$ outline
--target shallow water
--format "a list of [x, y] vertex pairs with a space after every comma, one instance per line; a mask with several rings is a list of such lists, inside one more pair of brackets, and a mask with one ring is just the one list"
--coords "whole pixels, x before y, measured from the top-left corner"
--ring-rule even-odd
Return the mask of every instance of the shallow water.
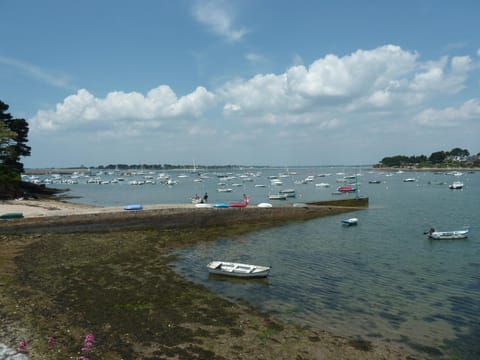
[[[317, 219], [256, 232], [233, 239], [225, 238], [211, 244], [203, 244], [178, 253], [181, 257], [175, 267], [184, 276], [230, 298], [246, 300], [262, 310], [272, 312], [283, 319], [315, 326], [346, 336], [358, 336], [376, 342], [394, 342], [411, 351], [418, 351], [430, 357], [441, 357], [441, 353], [464, 359], [480, 358], [480, 346], [476, 343], [480, 336], [480, 212], [480, 173], [466, 173], [460, 177], [429, 172], [387, 174], [359, 169], [331, 168], [300, 168], [296, 176], [282, 178], [284, 188], [296, 188], [297, 197], [277, 204], [337, 198], [332, 193], [337, 185], [335, 172], [362, 173], [359, 177], [361, 193], [370, 199], [369, 209], [348, 214]], [[238, 201], [247, 192], [253, 203], [268, 202], [268, 194], [276, 192], [278, 188], [269, 186], [268, 175], [277, 174], [284, 169], [260, 169], [261, 173], [250, 182], [231, 180], [242, 184], [230, 193], [217, 193], [219, 179], [212, 174], [201, 183], [193, 182], [194, 174], [171, 187], [160, 185], [131, 186], [126, 184], [97, 185], [85, 184], [72, 185], [72, 194], [82, 196], [78, 201], [102, 205], [111, 205], [188, 202], [194, 194], [208, 192], [210, 202]], [[205, 266], [212, 259], [271, 265], [272, 271], [268, 279], [250, 281], [232, 280], [209, 276]], [[471, 225], [470, 237], [464, 240], [431, 241], [422, 233], [431, 227], [441, 230], [454, 230]], [[332, 173], [326, 177], [316, 177], [313, 183], [295, 184], [296, 180], [321, 173]], [[346, 217], [358, 217], [359, 226], [343, 227], [339, 221]], [[465, 183], [464, 190], [449, 190], [447, 184], [459, 179]], [[331, 188], [315, 187], [319, 182], [330, 182]], [[417, 178], [416, 182], [403, 182], [405, 178]], [[368, 184], [373, 179], [383, 181], [379, 184]], [[268, 184], [264, 189], [254, 184]]]
[[[178, 264], [178, 271], [189, 278], [229, 297], [247, 300], [262, 310], [274, 312], [282, 318], [324, 328], [343, 335], [358, 336], [374, 341], [394, 342], [410, 350], [419, 351], [430, 356], [440, 356], [440, 351], [460, 356], [463, 360], [480, 357], [480, 348], [477, 341], [480, 336], [480, 234], [476, 226], [480, 221], [478, 209], [480, 174], [470, 174], [463, 179], [466, 184], [464, 191], [451, 191], [447, 186], [429, 185], [439, 175], [417, 174], [420, 180], [414, 183], [404, 183], [397, 174], [386, 182], [362, 187], [370, 198], [370, 209], [347, 214], [359, 218], [359, 226], [341, 227], [340, 222], [346, 215], [334, 216], [257, 232], [237, 239], [224, 239], [215, 243], [180, 252], [181, 260]], [[205, 265], [212, 259], [220, 259], [272, 265], [271, 275], [265, 283], [242, 282], [214, 279], [206, 273]], [[472, 226], [471, 234], [467, 240], [431, 241], [422, 232], [432, 226], [442, 230], [457, 229], [465, 225]]]

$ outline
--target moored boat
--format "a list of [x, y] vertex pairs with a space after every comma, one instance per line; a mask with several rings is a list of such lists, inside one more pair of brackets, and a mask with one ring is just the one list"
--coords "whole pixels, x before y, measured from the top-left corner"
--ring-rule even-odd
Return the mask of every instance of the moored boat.
[[279, 190], [279, 194], [284, 194], [288, 197], [295, 197], [296, 195], [296, 190], [294, 189], [281, 189], [283, 190]]
[[346, 226], [350, 226], [357, 225], [358, 223], [358, 218], [351, 218], [347, 219], [341, 220], [341, 224]]
[[225, 275], [228, 276], [248, 278], [267, 277], [271, 267], [263, 266], [221, 261], [212, 261], [206, 266], [211, 274]]
[[464, 182], [456, 181], [449, 185], [450, 190], [451, 189], [463, 189], [464, 184], [462, 183]]
[[349, 193], [354, 192], [356, 191], [356, 187], [351, 185], [343, 185], [345, 186], [340, 186], [337, 188], [337, 192], [342, 193]]
[[269, 197], [270, 200], [286, 200], [288, 196], [286, 195], [288, 194], [270, 194]]
[[461, 239], [463, 239], [467, 238], [470, 230], [471, 229], [467, 228], [462, 230], [446, 231], [436, 231], [436, 230], [432, 228], [426, 232], [425, 233], [429, 238], [437, 240]]

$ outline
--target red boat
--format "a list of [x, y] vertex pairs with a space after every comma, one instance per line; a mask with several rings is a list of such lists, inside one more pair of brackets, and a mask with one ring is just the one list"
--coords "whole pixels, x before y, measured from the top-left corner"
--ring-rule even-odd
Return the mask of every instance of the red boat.
[[339, 186], [337, 189], [338, 192], [355, 192], [356, 190], [356, 188], [350, 185], [346, 185], [342, 186]]
[[247, 206], [247, 203], [241, 202], [229, 202], [229, 207], [233, 207], [242, 208]]

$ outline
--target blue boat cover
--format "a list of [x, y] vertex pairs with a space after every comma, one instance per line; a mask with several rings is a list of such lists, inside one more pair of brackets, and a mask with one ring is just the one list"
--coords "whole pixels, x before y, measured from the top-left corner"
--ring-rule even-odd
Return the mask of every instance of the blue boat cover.
[[142, 210], [143, 208], [143, 206], [139, 204], [131, 204], [133, 205], [128, 205], [124, 206], [124, 210]]

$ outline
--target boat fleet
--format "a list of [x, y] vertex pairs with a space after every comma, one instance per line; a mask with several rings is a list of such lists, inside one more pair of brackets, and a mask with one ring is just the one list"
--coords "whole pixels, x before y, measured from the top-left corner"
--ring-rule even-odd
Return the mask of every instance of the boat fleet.
[[[30, 181], [37, 184], [63, 184], [72, 185], [82, 183], [103, 185], [124, 183], [135, 186], [160, 184], [169, 186], [173, 186], [185, 181], [202, 182], [212, 178], [217, 179], [217, 193], [232, 193], [237, 188], [241, 188], [244, 192], [246, 183], [253, 183], [254, 188], [268, 188], [268, 199], [273, 201], [284, 200], [297, 197], [297, 190], [292, 187], [285, 187], [284, 182], [297, 186], [313, 184], [318, 189], [328, 189], [332, 184], [326, 180], [334, 175], [330, 173], [325, 173], [298, 178], [297, 172], [289, 172], [263, 177], [260, 172], [248, 172], [239, 174], [231, 173], [169, 172], [170, 173], [150, 171], [135, 171], [120, 173], [116, 171], [104, 172], [100, 171], [95, 173], [74, 172], [68, 175], [52, 174], [41, 177], [37, 175], [22, 175], [23, 181]], [[271, 267], [263, 265], [256, 265], [218, 260], [210, 262], [207, 266], [209, 274], [243, 278], [263, 278], [269, 275]], [[358, 181], [362, 174], [346, 175], [342, 172], [338, 172], [335, 179], [336, 187], [332, 195], [337, 195], [353, 193], [358, 195], [360, 182]], [[468, 227], [460, 230], [438, 231], [432, 228], [423, 233], [430, 239], [435, 240], [463, 239], [467, 238], [470, 231]], [[198, 196], [192, 197], [192, 203], [199, 208], [241, 208], [247, 206], [250, 200], [245, 194], [243, 200], [237, 202], [209, 203]], [[464, 189], [464, 183], [457, 178], [463, 174], [459, 172], [443, 173], [455, 177], [455, 181], [449, 184], [445, 181], [435, 182], [433, 184], [448, 185], [449, 189], [455, 190]], [[340, 220], [341, 225], [347, 227], [356, 226], [360, 220], [355, 217]], [[143, 206], [139, 204], [134, 204], [123, 207], [128, 211], [134, 211], [143, 210]], [[403, 183], [418, 183], [419, 179], [414, 177], [405, 177]], [[268, 202], [260, 202], [256, 207], [265, 208], [272, 208], [272, 204]], [[376, 178], [368, 180], [368, 184], [382, 184], [386, 182]], [[372, 172], [378, 177], [381, 173], [387, 177], [393, 176], [393, 173]], [[295, 202], [293, 206], [303, 205]], [[399, 169], [398, 174], [404, 173]]]
[[[372, 171], [365, 173], [344, 174], [344, 172], [311, 174], [304, 176], [296, 172], [287, 171], [272, 175], [265, 176], [259, 171], [227, 172], [212, 172], [187, 169], [160, 171], [138, 169], [126, 171], [114, 170], [91, 170], [73, 171], [68, 174], [53, 173], [42, 175], [22, 175], [22, 180], [40, 184], [52, 185], [59, 184], [73, 185], [80, 184], [105, 185], [126, 184], [133, 186], [156, 185], [164, 185], [168, 187], [172, 187], [185, 182], [202, 183], [207, 181], [211, 183], [216, 181], [216, 193], [236, 193], [239, 188], [241, 192], [250, 191], [246, 188], [252, 186], [256, 189], [266, 188], [265, 197], [275, 203], [302, 197], [303, 186], [313, 185], [319, 191], [327, 191], [332, 187], [331, 195], [359, 194], [360, 190], [361, 180], [366, 174], [374, 174], [375, 178], [364, 180], [368, 184], [384, 184], [388, 186], [387, 181], [378, 179], [380, 176], [391, 177], [396, 173], [377, 171]], [[428, 184], [447, 185], [450, 190], [462, 190], [465, 185], [459, 178], [465, 174], [458, 171], [451, 172], [436, 172], [435, 175], [446, 175], [453, 176], [455, 181], [449, 183], [445, 181], [428, 182]], [[417, 177], [406, 177], [401, 180], [405, 183], [416, 183], [421, 186], [421, 179]], [[399, 170], [396, 174], [402, 175], [405, 171]]]

